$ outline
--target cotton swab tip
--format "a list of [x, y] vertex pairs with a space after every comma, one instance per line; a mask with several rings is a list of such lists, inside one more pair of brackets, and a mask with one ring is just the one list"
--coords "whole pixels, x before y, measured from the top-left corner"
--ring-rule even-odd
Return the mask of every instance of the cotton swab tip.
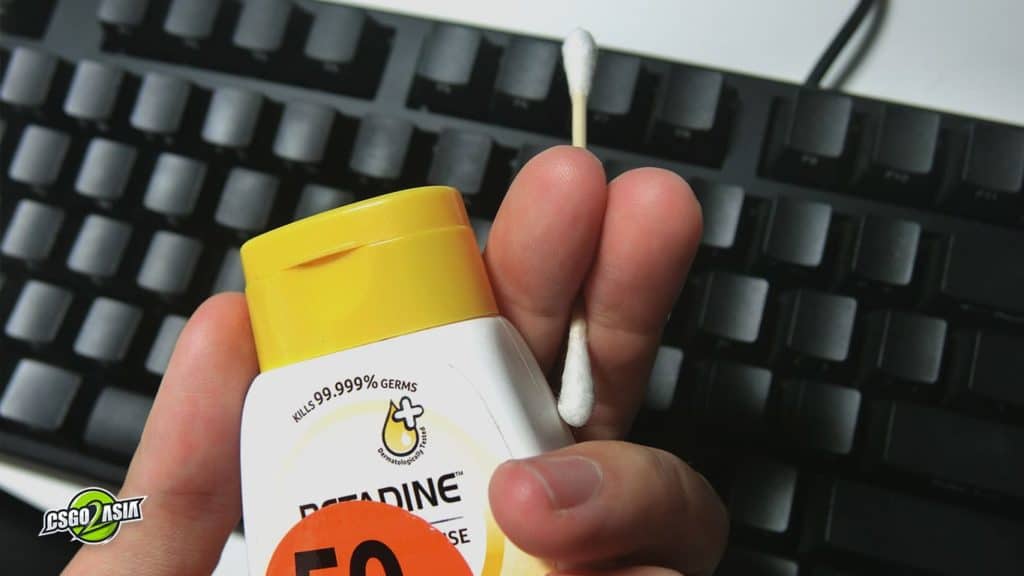
[[567, 351], [562, 377], [562, 383], [557, 405], [559, 414], [566, 423], [577, 428], [584, 426], [590, 418], [595, 402], [594, 385], [588, 348], [586, 322], [581, 312], [578, 308], [573, 316], [570, 326]]
[[585, 30], [577, 28], [568, 35], [562, 46], [563, 63], [570, 94], [589, 94], [593, 73], [597, 59], [597, 47], [591, 34]]

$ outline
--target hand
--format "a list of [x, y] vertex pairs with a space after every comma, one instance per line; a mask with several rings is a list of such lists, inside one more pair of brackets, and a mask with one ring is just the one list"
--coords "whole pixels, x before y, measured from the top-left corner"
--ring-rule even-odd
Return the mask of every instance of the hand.
[[[724, 549], [729, 524], [719, 498], [703, 478], [670, 453], [617, 441], [626, 433], [642, 398], [662, 329], [694, 255], [701, 231], [700, 209], [686, 183], [670, 172], [651, 168], [629, 171], [607, 185], [601, 163], [587, 151], [559, 146], [532, 159], [514, 181], [493, 225], [485, 259], [501, 311], [517, 326], [546, 372], [556, 368], [573, 304], [581, 291], [584, 297], [597, 399], [591, 423], [576, 432], [581, 443], [543, 456], [502, 464], [491, 479], [490, 496], [494, 517], [511, 540], [527, 552], [550, 560], [562, 574], [625, 576], [710, 576]], [[243, 296], [232, 294], [213, 297], [195, 312], [180, 336], [122, 490], [123, 495], [146, 495], [145, 521], [125, 527], [114, 541], [104, 546], [83, 548], [68, 567], [67, 574], [207, 574], [217, 564], [224, 541], [240, 519], [239, 430], [243, 399], [258, 370]]]

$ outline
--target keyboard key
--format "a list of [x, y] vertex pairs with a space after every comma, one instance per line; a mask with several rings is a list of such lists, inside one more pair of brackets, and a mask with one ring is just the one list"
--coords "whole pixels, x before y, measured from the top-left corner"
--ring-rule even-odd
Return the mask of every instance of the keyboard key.
[[946, 320], [906, 312], [890, 310], [874, 312], [868, 316], [868, 346], [865, 356], [871, 369], [876, 369], [888, 376], [913, 383], [934, 384], [938, 381], [946, 338]]
[[493, 144], [491, 137], [485, 134], [461, 131], [457, 129], [445, 129], [440, 133], [427, 179], [432, 184], [447, 185], [457, 188], [465, 197], [474, 198], [481, 193]]
[[216, 17], [221, 5], [221, 0], [172, 0], [162, 27], [167, 33], [187, 41], [195, 41], [207, 38], [212, 33]]
[[101, 23], [112, 26], [124, 28], [133, 28], [139, 26], [142, 22], [148, 7], [148, 0], [102, 0], [97, 10], [97, 18]]
[[473, 116], [480, 112], [480, 105], [485, 98], [483, 82], [486, 71], [483, 61], [486, 43], [480, 30], [454, 24], [436, 23], [425, 39], [417, 64], [414, 100], [432, 110], [466, 116]]
[[703, 413], [708, 426], [715, 432], [708, 437], [720, 441], [731, 442], [736, 445], [747, 445], [764, 420], [772, 385], [772, 372], [763, 368], [730, 362], [718, 361], [711, 365], [704, 379], [703, 388], [708, 408]]
[[211, 292], [213, 294], [232, 291], [237, 292], [242, 292], [245, 288], [245, 280], [240, 258], [240, 253], [238, 248], [229, 248], [226, 252], [222, 261]]
[[986, 236], [961, 233], [949, 239], [944, 255], [935, 271], [935, 289], [941, 294], [954, 300], [1005, 311], [1019, 315], [1024, 314], [1024, 268], [1021, 264], [1021, 251], [1013, 243]]
[[56, 56], [24, 47], [16, 47], [13, 51], [4, 74], [3, 82], [0, 88], [0, 101], [15, 106], [30, 108], [38, 108], [45, 104], [58, 63]]
[[86, 217], [70, 252], [67, 262], [68, 269], [95, 278], [111, 278], [116, 274], [131, 237], [132, 230], [129, 224], [103, 216], [94, 214]]
[[313, 164], [321, 162], [329, 140], [335, 116], [334, 110], [317, 104], [294, 102], [286, 104], [273, 146], [274, 154], [287, 160]]
[[1019, 552], [1019, 542], [1024, 541], [1024, 528], [1019, 524], [963, 508], [845, 480], [836, 480], [814, 505], [823, 507], [830, 512], [821, 514], [810, 528], [824, 547], [853, 553], [943, 576], [960, 576], [966, 574], [984, 574], [988, 576], [1016, 576], [1024, 571], [1024, 557]]
[[215, 221], [223, 226], [243, 232], [258, 232], [266, 227], [278, 188], [278, 179], [268, 174], [243, 168], [233, 168], [229, 174], [215, 214]]
[[757, 552], [750, 552], [734, 548], [728, 550], [715, 573], [716, 576], [798, 576], [798, 564], [790, 560]]
[[343, 191], [325, 186], [314, 184], [310, 184], [303, 187], [294, 215], [295, 220], [303, 218], [353, 202], [356, 198], [351, 192]]
[[4, 233], [1, 251], [6, 256], [32, 262], [44, 261], [49, 256], [64, 218], [64, 211], [59, 208], [31, 200], [25, 199], [19, 201]]
[[822, 264], [825, 252], [832, 213], [831, 207], [827, 204], [778, 197], [772, 204], [763, 249], [766, 255], [782, 263], [809, 268], [813, 268]]
[[553, 86], [560, 61], [559, 46], [551, 42], [529, 38], [517, 37], [512, 39], [505, 51], [498, 70], [495, 85], [495, 116], [503, 122], [534, 127], [542, 127], [547, 120], [545, 110]]
[[669, 346], [660, 346], [656, 355], [646, 390], [646, 407], [651, 410], [666, 411], [672, 406], [678, 380], [684, 356], [683, 351], [677, 348]]
[[397, 180], [402, 173], [413, 130], [413, 125], [404, 119], [376, 116], [368, 116], [362, 120], [355, 141], [349, 163], [350, 170], [355, 174], [378, 180], [389, 181]]
[[153, 170], [143, 202], [147, 209], [169, 216], [176, 217], [188, 216], [192, 213], [201, 191], [207, 170], [205, 164], [193, 159], [169, 153], [163, 153], [159, 157]]
[[91, 305], [76, 339], [73, 348], [77, 354], [98, 361], [111, 363], [122, 361], [130, 345], [142, 316], [142, 311], [137, 307], [112, 299], [99, 297]]
[[289, 0], [249, 0], [242, 5], [232, 40], [235, 45], [242, 48], [262, 53], [276, 51], [281, 47], [288, 24], [291, 11], [291, 5]]
[[769, 288], [768, 283], [765, 279], [723, 272], [712, 272], [699, 281], [701, 286], [699, 308], [696, 318], [698, 328], [703, 332], [726, 339], [746, 343], [753, 343], [758, 339]]
[[730, 517], [735, 523], [774, 533], [785, 533], [789, 528], [797, 481], [797, 471], [789, 466], [769, 460], [750, 462], [740, 472], [730, 497]]
[[680, 65], [674, 65], [659, 99], [655, 112], [655, 122], [652, 136], [656, 152], [660, 154], [708, 164], [719, 164], [724, 154], [727, 131], [727, 121], [723, 101], [723, 76], [720, 72], [696, 69]]
[[120, 90], [123, 77], [122, 71], [102, 63], [86, 60], [78, 63], [64, 102], [64, 111], [68, 116], [82, 120], [96, 122], [104, 122], [110, 119]]
[[263, 102], [262, 96], [239, 88], [223, 87], [215, 90], [212, 96], [202, 131], [202, 139], [211, 144], [228, 148], [245, 148], [251, 144], [258, 123]]
[[885, 109], [881, 122], [881, 126], [874, 147], [872, 162], [880, 171], [884, 181], [899, 185], [910, 185], [921, 182], [917, 179], [926, 178], [935, 171], [940, 127], [940, 116], [935, 112], [908, 108], [889, 104]]
[[75, 188], [79, 194], [100, 201], [113, 201], [121, 198], [128, 183], [137, 154], [136, 149], [128, 145], [97, 137], [90, 142], [76, 180]]
[[155, 134], [172, 135], [179, 130], [191, 91], [190, 83], [182, 79], [153, 72], [144, 75], [130, 119], [131, 126], [141, 131]]
[[802, 290], [783, 294], [782, 304], [786, 314], [782, 345], [785, 350], [804, 356], [834, 362], [843, 362], [847, 359], [856, 316], [857, 306], [856, 300], [845, 296], [813, 291]]
[[837, 455], [846, 455], [852, 453], [861, 403], [861, 393], [855, 389], [823, 382], [785, 381], [782, 385], [782, 406], [780, 419], [790, 442]]
[[493, 222], [490, 220], [480, 218], [470, 217], [470, 223], [472, 228], [480, 251], [483, 252], [486, 246], [489, 235]]
[[11, 35], [23, 36], [30, 38], [40, 39], [45, 33], [53, 11], [56, 0], [3, 0], [0, 4], [0, 35], [6, 36]]
[[56, 431], [62, 426], [80, 385], [81, 379], [79, 375], [59, 367], [29, 359], [21, 359], [15, 368], [0, 400], [0, 417], [43, 431]]
[[148, 354], [145, 363], [146, 370], [154, 374], [163, 375], [166, 369], [179, 336], [187, 321], [183, 316], [169, 315], [164, 318]]
[[702, 242], [704, 246], [726, 250], [733, 248], [735, 244], [744, 202], [744, 189], [739, 186], [719, 184], [705, 180], [697, 179], [692, 182], [694, 192], [702, 208], [704, 224]]
[[900, 402], [880, 404], [873, 422], [873, 433], [878, 442], [877, 457], [882, 464], [923, 476], [976, 487], [1024, 499], [1024, 430], [1013, 427], [960, 415], [937, 408]]
[[47, 187], [55, 183], [59, 176], [70, 141], [68, 134], [47, 128], [33, 125], [27, 127], [24, 131], [8, 170], [8, 176], [12, 180], [36, 187]]
[[594, 72], [592, 88], [587, 102], [588, 112], [588, 137], [595, 142], [601, 142], [620, 146], [637, 141], [647, 120], [639, 116], [641, 102], [637, 102], [637, 93], [641, 88], [642, 65], [640, 57], [601, 50]]
[[66, 289], [36, 280], [29, 280], [24, 286], [8, 318], [4, 332], [10, 337], [36, 345], [47, 344], [55, 339], [73, 298], [72, 293]]
[[846, 173], [848, 155], [852, 148], [849, 144], [853, 118], [853, 104], [850, 97], [836, 93], [802, 89], [798, 95], [790, 117], [785, 126], [782, 145], [785, 156], [779, 169], [783, 177], [800, 182], [829, 186], [837, 184]]
[[140, 439], [154, 399], [138, 393], [115, 387], [105, 387], [99, 394], [90, 414], [84, 435], [84, 442], [91, 447], [111, 451], [127, 458], [132, 456]]
[[909, 285], [913, 275], [921, 232], [921, 227], [918, 223], [871, 214], [860, 221], [853, 247], [852, 268], [854, 275], [868, 281], [896, 287]]
[[166, 231], [157, 231], [151, 241], [137, 277], [137, 284], [145, 289], [167, 296], [176, 296], [182, 294], [187, 290], [202, 250], [202, 244], [193, 238]]
[[360, 40], [362, 36], [366, 17], [363, 11], [354, 7], [320, 4], [315, 7], [314, 19], [305, 44], [304, 53], [308, 58], [318, 61], [331, 68], [335, 68], [348, 65], [354, 62]]
[[967, 147], [966, 160], [962, 175], [962, 185], [952, 193], [953, 197], [947, 200], [948, 206], [958, 214], [966, 213], [993, 220], [1024, 223], [1024, 131], [1019, 128], [979, 123], [973, 126]]
[[1018, 376], [1024, 373], [1024, 340], [996, 332], [977, 332], [959, 335], [958, 341], [962, 344], [965, 367], [963, 379], [972, 393], [999, 401], [1006, 402], [1024, 407], [1024, 381]]

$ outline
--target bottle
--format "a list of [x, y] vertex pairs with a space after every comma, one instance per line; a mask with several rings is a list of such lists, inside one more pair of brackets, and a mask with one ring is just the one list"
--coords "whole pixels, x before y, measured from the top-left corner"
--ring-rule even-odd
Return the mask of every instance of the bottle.
[[333, 567], [353, 576], [382, 572], [388, 576], [423, 574], [482, 576], [547, 574], [549, 568], [516, 548], [501, 533], [488, 509], [488, 482], [495, 467], [505, 459], [531, 456], [570, 444], [572, 436], [558, 416], [553, 396], [530, 350], [512, 325], [500, 316], [459, 192], [453, 188], [434, 186], [401, 191], [338, 208], [276, 229], [248, 241], [241, 249], [248, 305], [261, 372], [247, 393], [241, 425], [241, 475], [245, 533], [251, 574], [302, 575]]

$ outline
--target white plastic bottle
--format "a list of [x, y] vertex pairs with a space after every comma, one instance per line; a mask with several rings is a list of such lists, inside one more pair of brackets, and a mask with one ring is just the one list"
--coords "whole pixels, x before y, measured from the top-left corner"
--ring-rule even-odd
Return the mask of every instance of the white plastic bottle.
[[425, 187], [398, 192], [326, 212], [256, 237], [241, 247], [247, 297], [261, 369], [247, 396], [242, 420], [241, 463], [244, 521], [251, 574], [322, 574], [526, 576], [546, 574], [549, 568], [515, 548], [500, 531], [488, 510], [487, 487], [493, 469], [505, 459], [527, 457], [568, 444], [572, 437], [558, 416], [551, 391], [523, 339], [499, 313], [458, 191], [445, 187]]

